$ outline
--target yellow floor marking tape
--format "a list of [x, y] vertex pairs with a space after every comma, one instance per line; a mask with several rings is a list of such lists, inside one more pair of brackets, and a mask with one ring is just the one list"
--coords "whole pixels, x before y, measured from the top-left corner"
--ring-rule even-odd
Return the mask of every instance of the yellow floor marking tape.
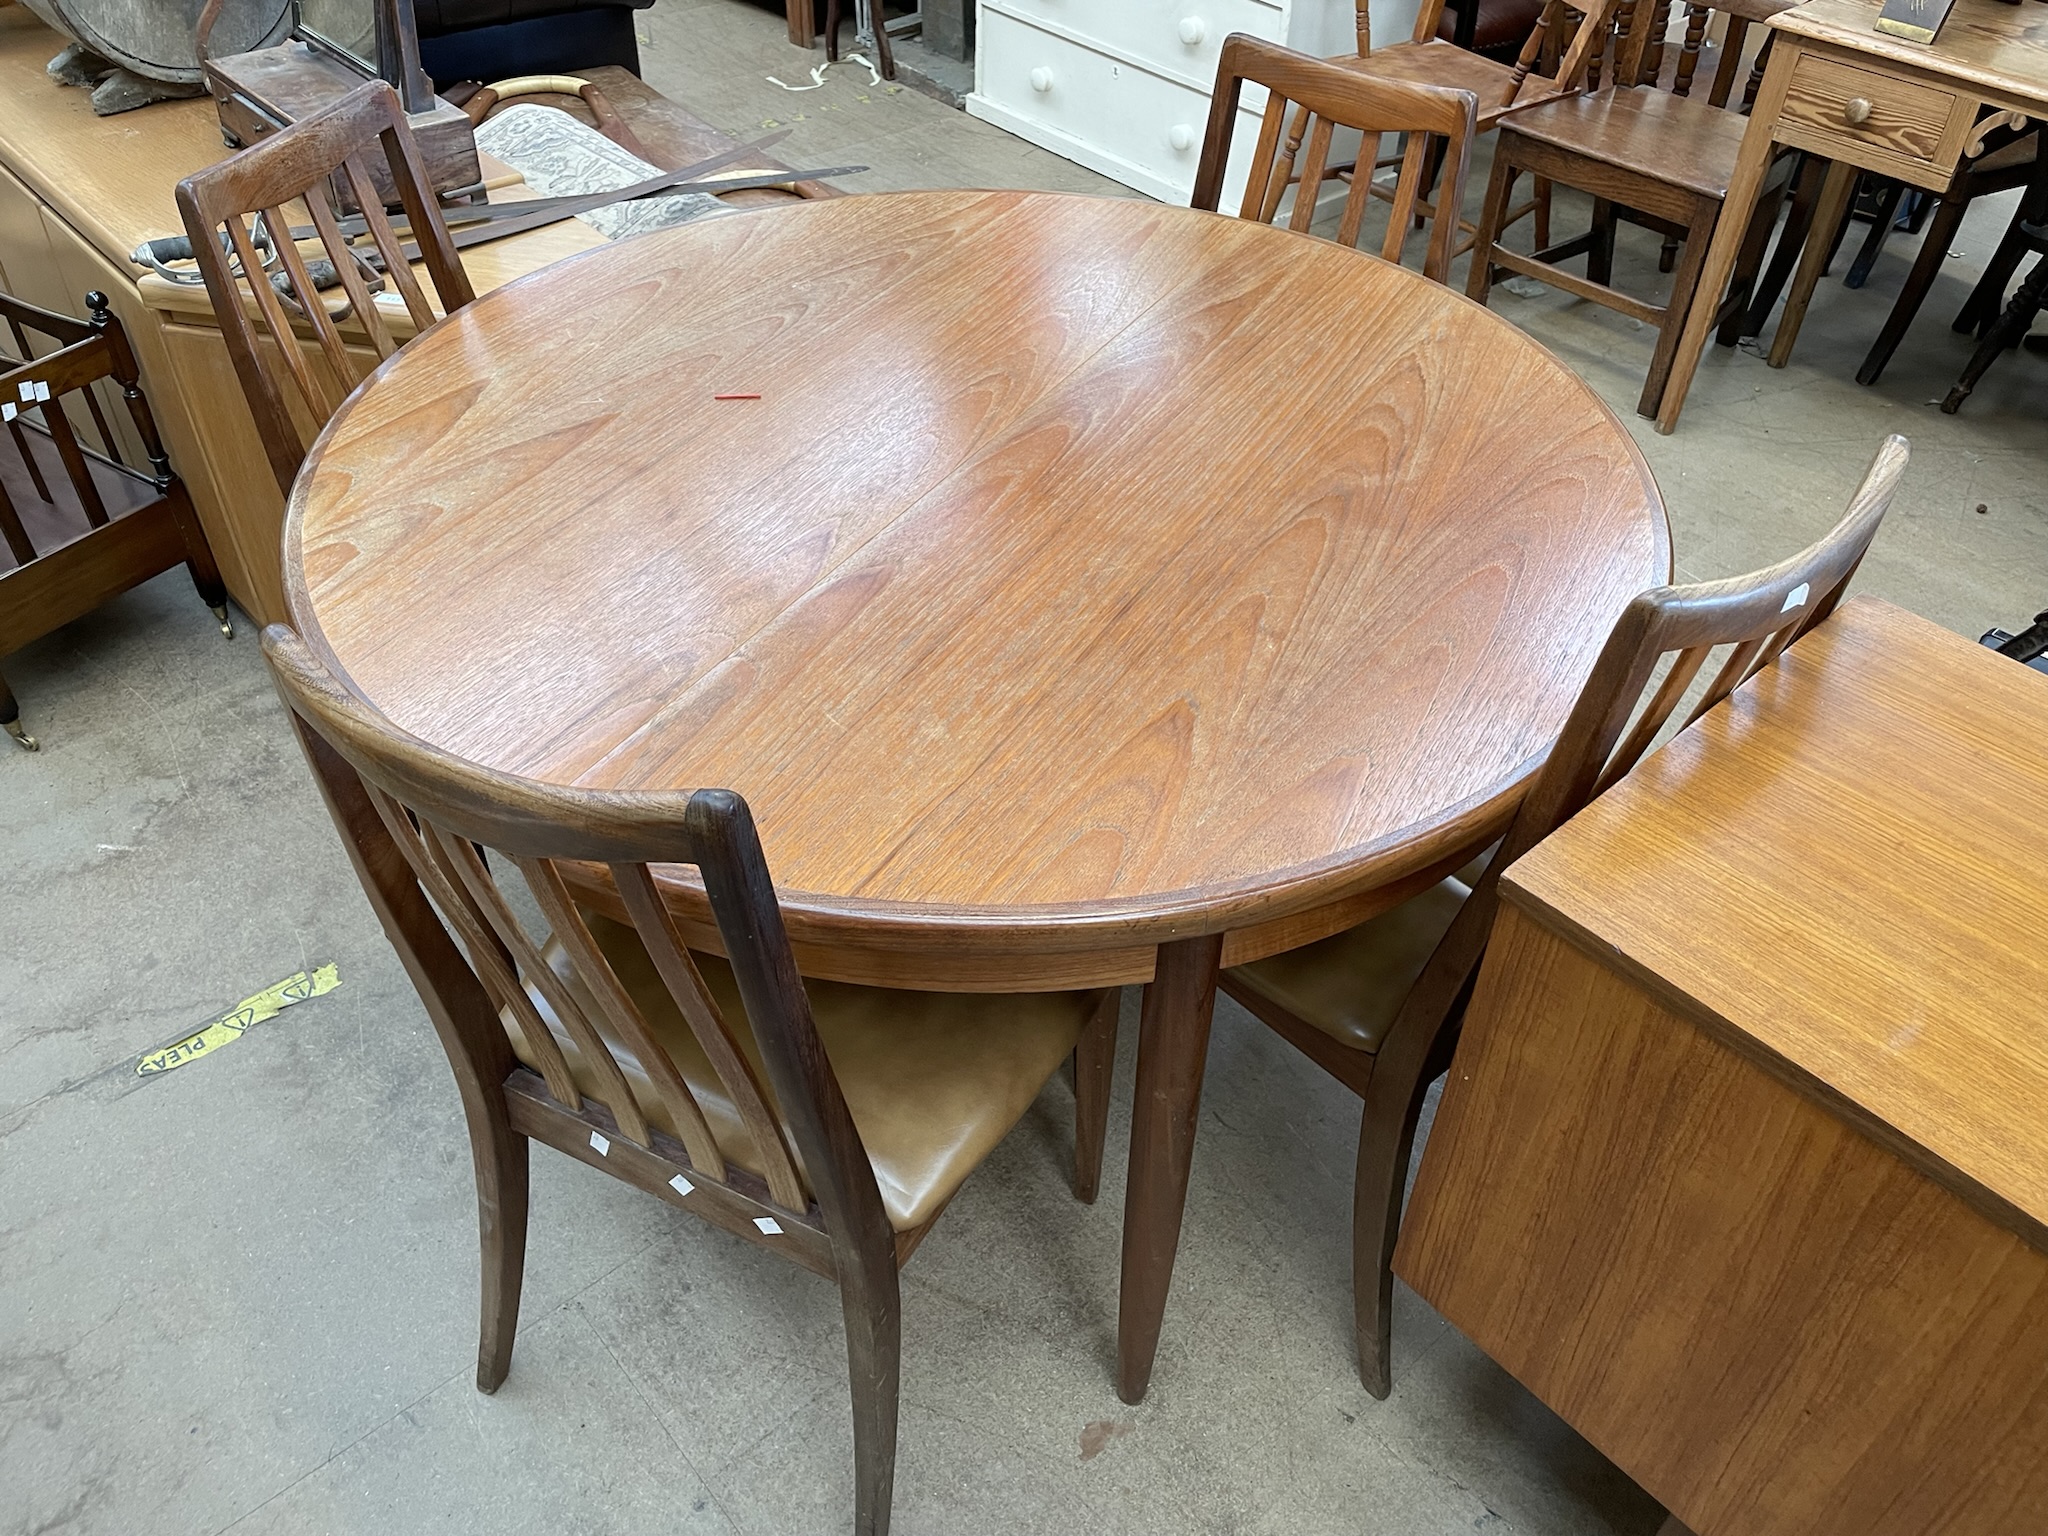
[[332, 962], [309, 972], [299, 972], [249, 997], [196, 1032], [142, 1056], [135, 1066], [136, 1075], [150, 1075], [171, 1070], [214, 1052], [237, 1039], [252, 1026], [272, 1018], [287, 1007], [331, 991], [339, 984], [338, 969]]

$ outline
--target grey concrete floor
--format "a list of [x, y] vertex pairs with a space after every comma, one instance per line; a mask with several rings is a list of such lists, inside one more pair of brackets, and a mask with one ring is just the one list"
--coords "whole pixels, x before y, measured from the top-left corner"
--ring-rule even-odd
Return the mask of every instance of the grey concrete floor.
[[[287, 734], [248, 631], [226, 644], [175, 572], [6, 661], [44, 752], [0, 754], [0, 1533], [835, 1532], [847, 1522], [849, 1433], [836, 1298], [828, 1285], [561, 1158], [538, 1153], [524, 1322], [511, 1379], [495, 1398], [474, 1392], [475, 1244], [468, 1154], [452, 1082], [417, 1001], [361, 898]], [[1127, 1015], [1107, 1183], [1092, 1209], [1065, 1193], [1071, 1100], [1057, 1082], [963, 1193], [905, 1275], [905, 1361], [897, 1529], [908, 1534], [1050, 1530], [1650, 1536], [1660, 1517], [1652, 1501], [1405, 1290], [1398, 1294], [1395, 1396], [1368, 1399], [1350, 1364], [1348, 1214], [1356, 1103], [1227, 1001], [1219, 1008], [1185, 1233], [1151, 1399], [1126, 1409], [1110, 1388], [1133, 1020]], [[1913, 252], [1901, 237], [1862, 294], [1824, 285], [1791, 368], [1715, 351], [1676, 436], [1660, 439], [1631, 413], [1651, 339], [1627, 321], [1551, 294], [1496, 303], [1595, 382], [1636, 431], [1670, 504], [1681, 573], [1721, 575], [1778, 557], [1832, 522], [1882, 433], [1908, 433], [1915, 464], [1859, 585], [1969, 634], [2048, 604], [2041, 358], [2007, 358], [1957, 419], [1932, 409], [1968, 351], [1945, 324], [2006, 215], [2000, 206], [1966, 225], [1957, 258], [1880, 389], [1850, 381]], [[732, 130], [793, 124], [787, 155], [869, 160], [871, 188], [968, 183], [1115, 191], [1091, 174], [921, 97], [832, 75], [825, 90], [788, 95], [812, 61], [784, 44], [773, 16], [727, 0], [666, 0], [643, 16], [651, 80]], [[139, 1080], [134, 1060], [279, 977], [323, 959], [339, 963], [343, 985], [186, 1069]], [[1636, 241], [1622, 267], [1655, 282], [1647, 244]]]

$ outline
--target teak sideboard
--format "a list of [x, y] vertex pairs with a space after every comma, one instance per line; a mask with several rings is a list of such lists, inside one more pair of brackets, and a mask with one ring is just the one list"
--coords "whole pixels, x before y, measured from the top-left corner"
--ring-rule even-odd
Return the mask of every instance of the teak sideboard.
[[1426, 1299], [1700, 1536], [1982, 1536], [2039, 1529], [2048, 1501], [2048, 820], [2048, 678], [1897, 609], [1859, 598], [1506, 873], [1502, 907], [1412, 1199], [1395, 1268]]

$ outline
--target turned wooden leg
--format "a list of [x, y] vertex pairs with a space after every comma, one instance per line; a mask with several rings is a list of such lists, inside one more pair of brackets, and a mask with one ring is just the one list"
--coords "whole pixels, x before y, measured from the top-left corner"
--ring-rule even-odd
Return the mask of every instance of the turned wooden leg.
[[1980, 343], [1958, 380], [1942, 403], [1941, 410], [1946, 414], [1955, 414], [1985, 373], [2002, 352], [2019, 344], [2048, 297], [2048, 254], [2040, 258], [2003, 313]]
[[1105, 1139], [1117, 1037], [1121, 990], [1115, 987], [1108, 990], [1078, 1042], [1073, 1060], [1074, 1086], [1076, 1103], [1074, 1192], [1079, 1201], [1092, 1204], [1097, 1196]]
[[1160, 945], [1154, 979], [1146, 986], [1141, 1018], [1122, 1257], [1117, 1391], [1124, 1403], [1139, 1403], [1149, 1386], [1183, 1215], [1222, 945], [1222, 935], [1209, 935]]

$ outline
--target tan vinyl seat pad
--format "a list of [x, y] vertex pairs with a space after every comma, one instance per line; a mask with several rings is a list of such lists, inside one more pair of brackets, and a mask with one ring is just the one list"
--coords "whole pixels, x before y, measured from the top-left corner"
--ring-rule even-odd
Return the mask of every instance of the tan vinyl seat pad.
[[1469, 867], [1371, 920], [1317, 942], [1230, 969], [1227, 976], [1352, 1050], [1376, 1054], [1410, 989], [1471, 891], [1463, 876], [1477, 877], [1478, 868]]
[[[805, 980], [819, 1034], [868, 1153], [892, 1229], [905, 1232], [928, 1223], [1023, 1114], [1076, 1043], [1101, 994], [1094, 992], [969, 996]], [[734, 1105], [631, 927], [586, 912], [591, 932], [690, 1087], [721, 1151], [732, 1163], [759, 1175], [763, 1161]], [[604, 1037], [650, 1123], [681, 1139], [639, 1059], [619, 1041], [576, 977], [566, 952], [556, 943], [547, 956]], [[722, 959], [693, 951], [692, 958], [754, 1072], [773, 1113], [777, 1105], [731, 969]], [[584, 1094], [602, 1101], [595, 1072], [543, 999], [535, 996]], [[536, 1065], [509, 1014], [502, 1016], [515, 1055], [530, 1068]]]

